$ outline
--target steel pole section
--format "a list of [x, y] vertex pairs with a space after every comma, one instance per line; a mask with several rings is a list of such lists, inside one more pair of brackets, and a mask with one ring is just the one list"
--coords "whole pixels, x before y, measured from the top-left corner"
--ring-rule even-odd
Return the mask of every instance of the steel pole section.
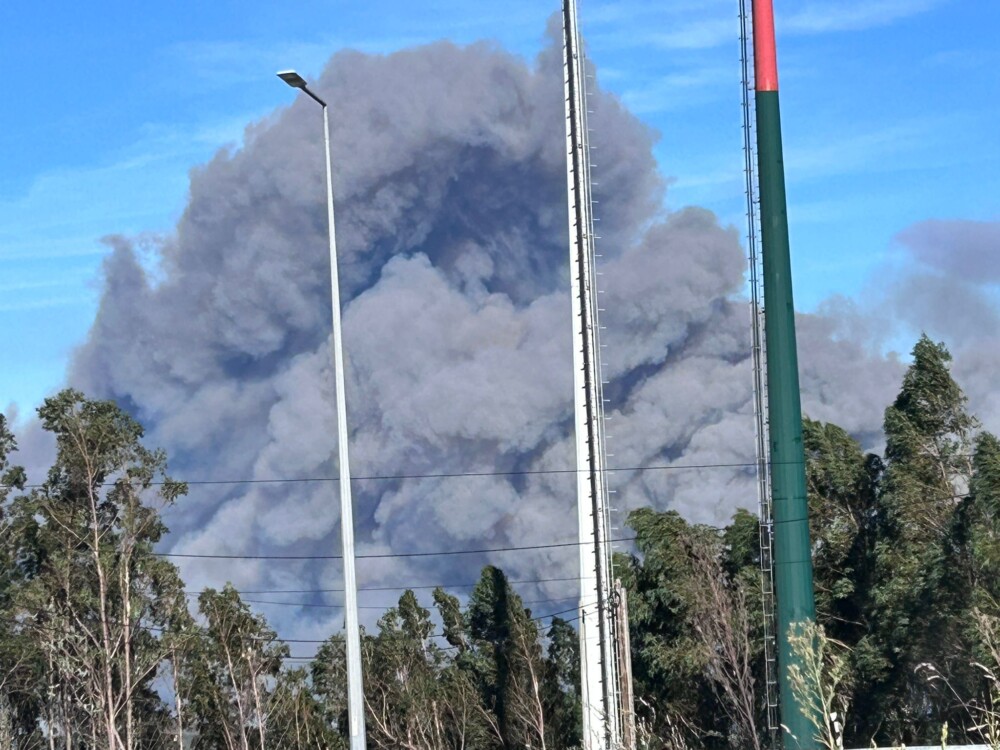
[[768, 403], [774, 531], [774, 561], [776, 590], [779, 687], [782, 724], [786, 727], [785, 747], [803, 750], [818, 748], [815, 727], [794, 696], [789, 677], [789, 666], [795, 661], [788, 638], [797, 624], [815, 620], [815, 610], [796, 340], [780, 118], [773, 10], [772, 0], [752, 0], [755, 77], [755, 94], [767, 365]]
[[603, 410], [594, 271], [594, 243], [586, 111], [586, 98], [576, 0], [563, 0], [564, 60], [564, 87], [566, 114], [567, 181], [574, 380], [574, 416], [577, 469], [577, 487], [580, 564], [579, 636], [580, 640], [583, 750], [619, 750], [620, 743], [613, 632], [609, 607], [610, 557], [608, 546], [607, 497], [603, 442]]
[[333, 327], [332, 356], [335, 374], [335, 391], [337, 419], [339, 465], [339, 485], [345, 597], [345, 631], [348, 674], [348, 709], [350, 746], [351, 750], [366, 750], [366, 733], [365, 726], [355, 565], [353, 513], [349, 458], [346, 395], [337, 251], [336, 247], [329, 118], [327, 105], [323, 103], [323, 111], [331, 284], [331, 300]]
[[366, 738], [356, 582], [352, 493], [349, 461], [347, 416], [338, 265], [335, 227], [330, 129], [327, 103], [308, 88], [306, 81], [293, 69], [276, 73], [288, 85], [302, 91], [321, 106], [323, 118], [331, 294], [332, 328], [331, 359], [334, 370], [339, 462], [339, 496], [340, 502], [345, 602], [345, 632], [348, 687], [348, 711], [350, 750], [366, 750]]

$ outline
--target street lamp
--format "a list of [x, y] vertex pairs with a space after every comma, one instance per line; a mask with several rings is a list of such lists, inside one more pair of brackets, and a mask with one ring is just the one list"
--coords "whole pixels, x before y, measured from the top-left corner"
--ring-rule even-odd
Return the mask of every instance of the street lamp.
[[276, 73], [289, 86], [299, 89], [321, 105], [323, 114], [325, 153], [333, 334], [333, 347], [331, 354], [334, 366], [339, 458], [339, 481], [346, 620], [345, 626], [348, 675], [348, 705], [350, 744], [351, 750], [366, 750], [365, 729], [355, 564], [353, 514], [348, 447], [348, 437], [339, 286], [334, 214], [329, 120], [327, 103], [307, 88], [307, 82], [295, 71], [289, 70]]

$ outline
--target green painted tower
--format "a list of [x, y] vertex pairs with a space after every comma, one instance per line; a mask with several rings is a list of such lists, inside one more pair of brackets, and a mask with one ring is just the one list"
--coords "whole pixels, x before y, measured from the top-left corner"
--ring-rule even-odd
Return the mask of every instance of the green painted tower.
[[796, 339], [781, 132], [773, 9], [772, 0], [752, 0], [756, 125], [764, 299], [765, 336], [767, 356], [767, 388], [774, 540], [774, 571], [780, 707], [785, 747], [806, 750], [818, 748], [815, 728], [794, 697], [787, 670], [793, 659], [788, 637], [795, 623], [815, 620], [815, 610]]

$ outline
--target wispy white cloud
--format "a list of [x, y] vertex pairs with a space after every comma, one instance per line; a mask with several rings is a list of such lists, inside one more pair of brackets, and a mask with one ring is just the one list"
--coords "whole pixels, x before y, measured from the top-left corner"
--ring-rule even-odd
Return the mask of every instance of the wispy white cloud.
[[988, 66], [995, 66], [998, 58], [997, 50], [975, 49], [953, 49], [932, 54], [925, 62], [928, 66], [953, 68], [963, 70], [971, 70]]
[[70, 276], [54, 277], [31, 280], [10, 280], [0, 281], [0, 294], [6, 295], [21, 292], [30, 292], [42, 289], [50, 289], [71, 286], [78, 287], [84, 280], [80, 274], [74, 274]]
[[0, 261], [29, 260], [104, 254], [98, 239], [108, 233], [139, 230], [161, 224], [164, 216], [178, 209], [185, 196], [190, 164], [206, 158], [223, 145], [240, 143], [246, 123], [264, 113], [244, 113], [217, 120], [182, 124], [151, 123], [143, 127], [139, 139], [118, 153], [109, 155], [104, 162], [75, 168], [54, 170], [36, 175], [25, 193], [0, 200]]
[[[597, 11], [592, 34], [598, 36], [602, 43], [624, 48], [647, 47], [675, 50], [700, 50], [735, 44], [739, 34], [739, 24], [731, 4], [719, 5], [714, 3], [706, 8], [703, 3], [696, 14], [673, 6], [659, 8], [658, 12], [650, 11], [642, 27], [648, 30], [637, 32], [634, 14], [630, 16], [619, 3]], [[840, 0], [836, 3], [809, 2], [794, 12], [776, 16], [778, 34], [808, 35], [863, 30], [885, 26], [930, 11], [949, 0]]]
[[637, 31], [634, 20], [597, 28], [588, 34], [589, 38], [608, 48], [652, 48], [679, 50], [694, 50], [715, 48], [725, 43], [737, 44], [739, 23], [730, 15], [715, 17], [702, 17], [693, 22], [680, 22], [672, 15], [658, 20], [651, 20], [645, 27], [647, 31]]
[[266, 80], [278, 70], [290, 67], [316, 77], [334, 52], [344, 49], [356, 50], [371, 54], [388, 54], [401, 49], [426, 44], [443, 39], [476, 39], [489, 36], [488, 28], [500, 28], [501, 24], [534, 22], [536, 13], [483, 17], [449, 24], [447, 35], [438, 21], [421, 27], [411, 27], [407, 33], [368, 37], [327, 35], [308, 40], [278, 40], [260, 41], [241, 39], [223, 39], [176, 42], [165, 49], [164, 58], [170, 67], [182, 66], [187, 72], [183, 86], [188, 87], [193, 79], [208, 87], [227, 87]]
[[779, 32], [811, 34], [846, 31], [854, 31], [885, 26], [904, 19], [921, 14], [941, 5], [948, 0], [870, 0], [847, 2], [842, 1], [837, 3], [821, 2], [812, 2], [796, 12], [785, 17], [777, 16], [776, 21]]
[[632, 112], [640, 115], [656, 112], [662, 112], [682, 108], [689, 109], [698, 102], [699, 95], [715, 99], [719, 84], [731, 83], [734, 92], [738, 91], [738, 78], [733, 69], [715, 65], [672, 72], [647, 81], [643, 85], [630, 87], [622, 93], [622, 99]]
[[[331, 37], [313, 41], [281, 41], [259, 42], [244, 40], [229, 40], [185, 41], [172, 44], [164, 52], [164, 63], [171, 68], [181, 67], [186, 73], [181, 77], [185, 88], [196, 85], [206, 88], [223, 88], [266, 80], [265, 76], [272, 76], [277, 69], [294, 68], [306, 74], [318, 74], [333, 50], [345, 46], [343, 41]], [[352, 41], [351, 47], [374, 53], [389, 52], [389, 45], [375, 41], [368, 43]], [[402, 46], [420, 41], [415, 39], [398, 40]]]
[[87, 306], [88, 308], [94, 304], [97, 294], [90, 295], [72, 294], [68, 295], [33, 298], [16, 301], [3, 300], [0, 304], [0, 312], [23, 312], [60, 307], [79, 306]]
[[927, 118], [898, 122], [884, 127], [844, 134], [818, 134], [806, 142], [792, 142], [785, 150], [785, 164], [789, 179], [801, 180], [827, 177], [846, 174], [876, 172], [911, 167], [910, 157], [918, 154], [935, 139], [937, 133], [949, 131], [943, 118]]

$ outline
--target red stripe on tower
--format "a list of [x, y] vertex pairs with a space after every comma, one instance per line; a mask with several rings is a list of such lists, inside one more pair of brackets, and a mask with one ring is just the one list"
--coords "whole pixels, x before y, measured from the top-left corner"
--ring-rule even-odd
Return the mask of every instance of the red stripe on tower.
[[774, 17], [772, 0], [753, 0], [753, 38], [755, 73], [755, 91], [778, 91], [778, 85]]

